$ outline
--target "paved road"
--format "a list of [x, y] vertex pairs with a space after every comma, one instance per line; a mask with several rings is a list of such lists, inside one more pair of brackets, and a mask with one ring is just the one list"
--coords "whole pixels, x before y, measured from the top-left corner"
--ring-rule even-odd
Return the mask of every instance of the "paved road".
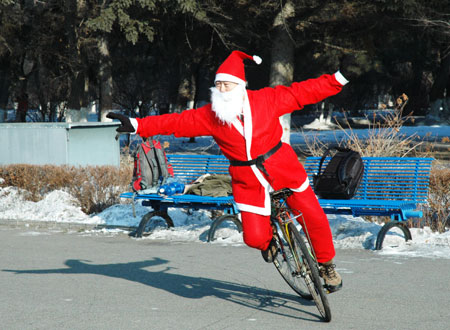
[[297, 297], [283, 281], [273, 266], [263, 262], [258, 252], [248, 248], [204, 243], [178, 243], [145, 239], [132, 239], [123, 234], [113, 236], [103, 233], [90, 233], [74, 230], [51, 228], [41, 229], [0, 225], [0, 329], [272, 329], [449, 329], [450, 285], [448, 279], [450, 272], [450, 260], [437, 260], [418, 258], [400, 258], [381, 256], [374, 251], [338, 250], [337, 265], [344, 278], [344, 289], [329, 296], [333, 317], [332, 323], [320, 322], [315, 306]]

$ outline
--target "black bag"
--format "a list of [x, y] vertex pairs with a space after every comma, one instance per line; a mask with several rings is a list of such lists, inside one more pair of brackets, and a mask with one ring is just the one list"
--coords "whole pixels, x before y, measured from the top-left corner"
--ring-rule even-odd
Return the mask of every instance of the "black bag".
[[[320, 198], [327, 199], [351, 199], [354, 195], [362, 179], [364, 168], [363, 162], [359, 153], [350, 149], [337, 147], [333, 147], [326, 150], [319, 163], [318, 173], [313, 176], [314, 191]], [[325, 159], [330, 153], [331, 149], [336, 149], [337, 153], [331, 158], [324, 171], [322, 173], [322, 166]]]

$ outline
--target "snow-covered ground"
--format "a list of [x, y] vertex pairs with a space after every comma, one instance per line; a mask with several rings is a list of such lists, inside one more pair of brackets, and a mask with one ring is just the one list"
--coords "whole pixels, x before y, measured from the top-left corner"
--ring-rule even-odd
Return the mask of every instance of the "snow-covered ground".
[[[114, 226], [137, 226], [142, 216], [150, 210], [139, 204], [135, 205], [136, 218], [134, 217], [131, 204], [126, 203], [115, 205], [98, 214], [92, 215], [84, 214], [73, 197], [62, 191], [54, 191], [46, 195], [44, 199], [36, 203], [24, 200], [15, 187], [0, 188], [0, 220], [5, 221], [11, 220], [28, 222], [35, 221], [45, 221], [57, 223], [77, 223]], [[405, 242], [402, 235], [393, 231], [385, 238], [382, 250], [376, 253], [384, 254], [401, 255], [411, 257], [450, 258], [450, 231], [440, 234], [434, 233], [428, 228], [422, 229], [411, 229], [413, 240]], [[339, 215], [328, 215], [336, 247], [347, 249], [374, 249], [376, 237], [382, 225], [368, 222], [361, 218]], [[169, 209], [169, 214], [174, 221], [175, 227], [170, 229], [161, 228], [155, 231], [149, 236], [142, 239], [163, 239], [177, 241], [192, 241], [205, 242], [211, 220], [209, 211], [195, 211], [191, 215], [179, 209]], [[161, 139], [170, 141], [172, 151], [184, 151], [189, 150], [193, 152], [203, 150], [208, 146], [212, 149], [216, 148], [209, 137], [197, 138], [195, 144], [187, 143], [187, 139], [174, 139], [170, 137]], [[427, 127], [404, 128], [405, 134], [410, 135], [415, 133], [428, 139], [432, 138], [439, 142], [444, 137], [450, 137], [450, 126]], [[226, 228], [219, 233], [222, 237], [211, 244], [218, 244], [243, 245], [242, 235], [231, 228]], [[307, 134], [320, 134], [322, 140], [335, 138], [336, 132], [324, 131]], [[304, 136], [299, 133], [293, 133], [291, 142], [295, 144], [304, 142]], [[115, 233], [119, 229], [100, 229], [111, 234]], [[356, 130], [358, 134], [367, 134], [367, 130]]]
[[[0, 220], [11, 220], [28, 222], [37, 221], [47, 221], [57, 223], [77, 223], [97, 225], [120, 226], [132, 227], [138, 225], [142, 216], [150, 210], [137, 203], [135, 207], [136, 217], [134, 217], [131, 204], [125, 204], [115, 205], [98, 214], [89, 216], [82, 212], [74, 199], [64, 191], [54, 191], [50, 193], [42, 200], [36, 203], [24, 200], [15, 187], [0, 188]], [[393, 231], [387, 235], [381, 251], [376, 253], [437, 258], [450, 258], [450, 231], [441, 234], [433, 233], [429, 228], [419, 229], [412, 228], [411, 230], [413, 241], [405, 242], [402, 235]], [[374, 249], [377, 235], [382, 225], [368, 222], [363, 219], [342, 215], [328, 215], [336, 247], [347, 249]], [[169, 214], [174, 221], [175, 227], [170, 229], [161, 228], [156, 230], [149, 236], [142, 239], [163, 239], [177, 241], [189, 241], [206, 242], [207, 232], [211, 223], [210, 213], [206, 211], [196, 211], [189, 215], [185, 211], [178, 209], [169, 209]], [[218, 232], [220, 236], [213, 244], [243, 245], [242, 235], [230, 226]], [[118, 233], [118, 229], [103, 229], [98, 230], [111, 234]]]

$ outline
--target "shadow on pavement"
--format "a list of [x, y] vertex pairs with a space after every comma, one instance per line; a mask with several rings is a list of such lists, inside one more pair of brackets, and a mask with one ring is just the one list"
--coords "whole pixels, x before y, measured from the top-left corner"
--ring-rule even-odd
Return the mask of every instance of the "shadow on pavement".
[[301, 308], [303, 306], [314, 306], [313, 302], [302, 299], [298, 296], [242, 284], [219, 280], [175, 274], [168, 272], [172, 267], [167, 267], [163, 270], [152, 272], [147, 268], [167, 264], [168, 260], [157, 258], [149, 260], [136, 262], [109, 264], [92, 264], [87, 261], [74, 259], [69, 259], [64, 264], [68, 267], [53, 269], [19, 270], [4, 269], [3, 271], [18, 274], [91, 274], [118, 278], [139, 283], [163, 290], [182, 297], [192, 299], [199, 299], [208, 296], [212, 296], [247, 307], [267, 312], [298, 319], [321, 322], [318, 314], [311, 313]]

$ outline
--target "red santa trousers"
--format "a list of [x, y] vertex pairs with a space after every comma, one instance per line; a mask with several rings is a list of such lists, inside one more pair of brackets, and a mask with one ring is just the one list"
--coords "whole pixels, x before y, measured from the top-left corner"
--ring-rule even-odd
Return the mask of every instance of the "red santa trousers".
[[[299, 192], [294, 192], [286, 201], [296, 216], [299, 210], [304, 217], [297, 217], [298, 221], [304, 228], [305, 223], [311, 240], [311, 242], [316, 254], [318, 262], [322, 263], [329, 261], [334, 258], [335, 254], [331, 231], [328, 220], [315, 195], [311, 187], [308, 187], [305, 191]], [[262, 250], [266, 249], [273, 236], [270, 220], [270, 216], [265, 216], [253, 213], [241, 211], [243, 230], [243, 235], [244, 241], [248, 246]]]

